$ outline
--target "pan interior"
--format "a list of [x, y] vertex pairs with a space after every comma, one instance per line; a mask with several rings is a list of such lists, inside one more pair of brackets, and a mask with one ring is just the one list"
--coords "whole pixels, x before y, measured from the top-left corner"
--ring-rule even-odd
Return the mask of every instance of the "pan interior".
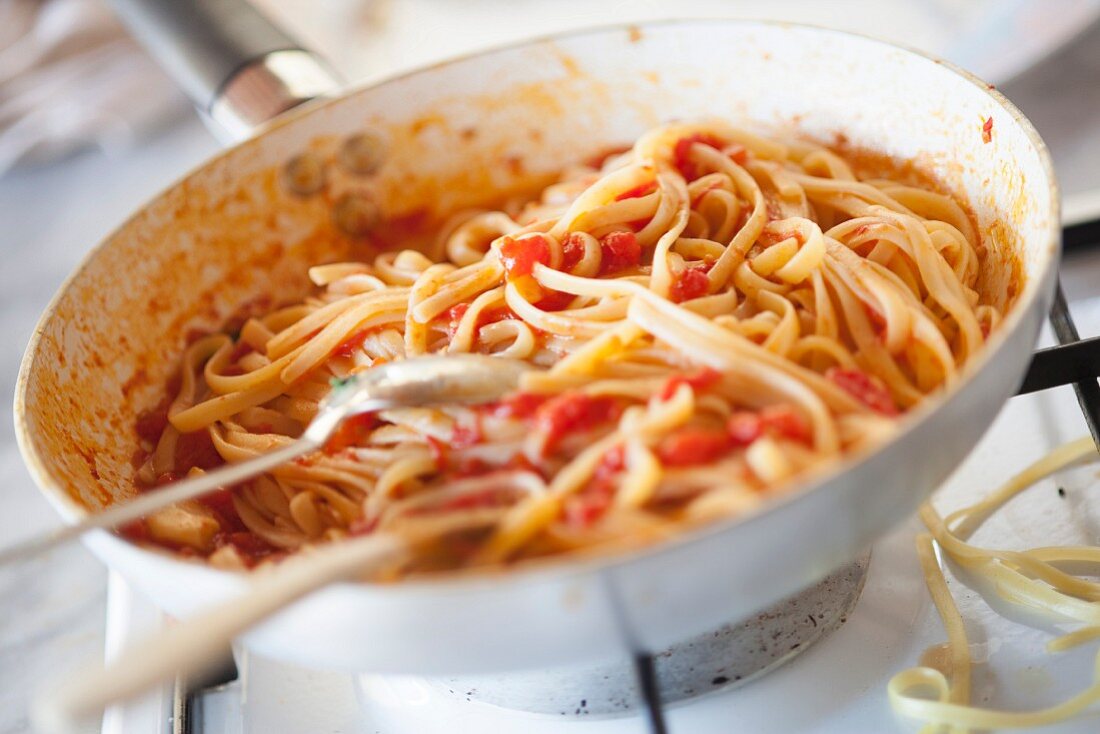
[[[244, 302], [261, 296], [290, 302], [308, 293], [307, 266], [374, 254], [362, 239], [343, 233], [333, 213], [349, 194], [367, 199], [392, 221], [435, 215], [538, 184], [570, 162], [630, 141], [649, 127], [669, 120], [718, 117], [767, 132], [841, 141], [912, 163], [970, 205], [989, 250], [980, 285], [984, 297], [999, 307], [1033, 297], [1027, 286], [1050, 262], [1051, 183], [1029, 128], [979, 86], [936, 63], [869, 40], [805, 28], [748, 24], [676, 24], [637, 30], [607, 30], [507, 49], [428, 69], [296, 114], [254, 139], [217, 158], [153, 200], [96, 250], [58, 296], [45, 316], [25, 362], [19, 409], [22, 437], [35, 472], [69, 514], [103, 506], [132, 492], [135, 416], [158, 401], [191, 330], [217, 327]], [[304, 153], [323, 162], [324, 185], [306, 196], [286, 184], [286, 163]], [[366, 175], [341, 161], [349, 135], [368, 133], [382, 150], [380, 166]], [[981, 132], [992, 117], [992, 140], [986, 143]]]

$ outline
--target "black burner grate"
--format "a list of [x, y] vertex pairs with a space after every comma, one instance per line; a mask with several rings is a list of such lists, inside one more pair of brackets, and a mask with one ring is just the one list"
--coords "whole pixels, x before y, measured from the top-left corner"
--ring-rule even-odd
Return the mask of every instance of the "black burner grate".
[[[1053, 357], [1049, 368], [1052, 374], [1063, 376], [1062, 384], [1072, 383], [1081, 409], [1095, 443], [1100, 449], [1100, 386], [1097, 381], [1096, 363], [1094, 349], [1100, 348], [1100, 339], [1081, 340], [1071, 315], [1060, 282], [1056, 286], [1054, 304], [1049, 318], [1060, 346], [1042, 351]], [[1036, 368], [1034, 361], [1028, 375]]]

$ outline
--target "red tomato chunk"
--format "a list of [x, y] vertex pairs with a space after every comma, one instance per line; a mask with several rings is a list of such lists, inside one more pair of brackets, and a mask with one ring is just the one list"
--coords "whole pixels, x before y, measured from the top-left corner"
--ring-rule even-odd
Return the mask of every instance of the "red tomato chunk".
[[622, 470], [625, 466], [625, 448], [621, 444], [607, 451], [594, 473], [594, 478], [598, 481], [606, 481]]
[[550, 264], [550, 251], [549, 244], [543, 236], [532, 236], [521, 239], [515, 239], [511, 237], [504, 237], [500, 249], [501, 261], [510, 278], [516, 278], [532, 274], [535, 263]]
[[641, 249], [634, 232], [616, 231], [608, 234], [601, 239], [602, 257], [600, 271], [601, 275], [613, 273], [629, 268], [637, 266], [641, 257]]
[[567, 525], [577, 528], [584, 528], [590, 526], [604, 514], [610, 507], [612, 499], [610, 488], [599, 491], [589, 491], [567, 498], [563, 505], [563, 515]]
[[889, 416], [896, 416], [899, 412], [895, 403], [887, 388], [877, 379], [858, 369], [847, 369], [835, 367], [826, 371], [826, 377], [871, 409], [881, 414]]
[[764, 426], [763, 422], [758, 414], [747, 411], [733, 413], [727, 421], [727, 432], [736, 446], [748, 446], [758, 439], [763, 434]]
[[701, 297], [707, 294], [710, 285], [707, 273], [710, 268], [709, 264], [705, 266], [690, 266], [683, 271], [678, 279], [674, 281], [671, 291], [672, 300], [677, 303]]
[[760, 414], [761, 420], [764, 427], [771, 430], [780, 437], [804, 443], [810, 443], [812, 439], [812, 430], [807, 420], [792, 407], [785, 405], [773, 405], [763, 409]]
[[722, 142], [713, 136], [698, 133], [679, 139], [675, 145], [673, 155], [673, 162], [675, 166], [687, 180], [693, 180], [700, 175], [698, 168], [689, 158], [693, 144], [700, 143], [716, 148], [722, 148]]
[[588, 429], [617, 417], [619, 405], [610, 397], [594, 397], [578, 393], [564, 393], [551, 399], [539, 408], [536, 414], [537, 426], [547, 434], [546, 451], [550, 450], [567, 434], [573, 431]]
[[709, 367], [701, 370], [691, 375], [674, 375], [667, 380], [657, 397], [661, 400], [666, 401], [672, 398], [681, 385], [688, 385], [697, 392], [714, 384], [721, 378], [721, 373]]
[[768, 432], [776, 437], [809, 444], [812, 442], [812, 429], [809, 423], [798, 411], [787, 405], [773, 405], [765, 408], [758, 413], [747, 411], [739, 411], [731, 415], [727, 422], [727, 433], [735, 446], [748, 446]]
[[507, 417], [528, 418], [534, 416], [539, 407], [548, 400], [547, 396], [531, 393], [518, 392], [510, 395], [488, 408], [489, 412], [496, 417], [509, 418]]
[[583, 259], [585, 252], [585, 248], [583, 240], [579, 234], [570, 233], [562, 243], [563, 258], [562, 265], [562, 271], [569, 272]]
[[688, 428], [666, 436], [657, 446], [657, 454], [664, 466], [688, 466], [707, 463], [713, 461], [729, 451], [733, 446], [733, 441], [726, 432], [710, 429]]

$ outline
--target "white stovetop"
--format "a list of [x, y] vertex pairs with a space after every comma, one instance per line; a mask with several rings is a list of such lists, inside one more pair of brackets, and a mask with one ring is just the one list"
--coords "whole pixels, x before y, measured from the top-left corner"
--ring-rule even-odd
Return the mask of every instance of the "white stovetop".
[[[13, 395], [18, 363], [40, 311], [85, 252], [141, 203], [217, 150], [217, 144], [189, 111], [181, 110], [175, 123], [147, 139], [140, 148], [112, 157], [89, 153], [48, 167], [18, 171], [0, 180], [0, 242], [7, 266], [0, 269], [0, 394]], [[940, 633], [913, 572], [909, 529], [879, 543], [866, 596], [847, 625], [789, 667], [739, 692], [702, 701], [672, 712], [673, 731], [708, 731], [699, 723], [709, 710], [725, 732], [741, 721], [745, 731], [901, 731], [886, 710], [881, 688], [888, 673], [912, 662], [926, 641], [937, 641]], [[529, 23], [535, 0], [471, 2], [469, 16], [456, 14], [446, 0], [332, 0], [331, 7], [379, 9], [364, 16], [371, 43], [344, 53], [350, 78], [375, 77], [458, 50], [572, 26], [677, 13], [795, 18], [872, 32], [884, 27], [894, 39], [939, 49], [962, 61], [974, 47], [950, 49], [941, 42], [945, 19], [965, 5], [972, 21], [982, 14], [960, 0], [933, 0], [895, 5], [897, 12], [883, 10], [882, 3], [856, 0], [824, 4], [801, 0], [761, 4], [687, 0], [594, 3], [562, 0], [557, 17], [540, 6], [540, 23]], [[31, 690], [103, 650], [108, 575], [84, 549], [74, 545], [19, 568], [0, 570], [0, 734], [27, 733], [26, 702]], [[1100, 94], [1095, 31], [1038, 68], [1001, 87], [1036, 123], [1052, 150], [1065, 193], [1073, 194], [1100, 184]], [[251, 732], [357, 732], [358, 712], [351, 681], [252, 664], [246, 708]], [[54, 525], [58, 519], [36, 491], [19, 457], [10, 418], [0, 422], [0, 543], [11, 542]], [[998, 691], [1012, 691], [1019, 706], [1039, 696], [1051, 701], [1068, 686], [1012, 663], [1014, 637], [996, 632], [987, 647], [998, 674]], [[1043, 450], [1043, 442], [1002, 416], [1004, 439], [986, 440], [968, 466], [971, 474], [1002, 474]], [[418, 720], [420, 707], [393, 692], [372, 697], [369, 709], [377, 724], [361, 727], [364, 732], [442, 731]], [[1069, 262], [1063, 272], [1071, 300], [1100, 292], [1100, 252]], [[1033, 432], [1040, 413], [1036, 399], [1017, 399], [1005, 411]], [[447, 711], [448, 731], [479, 731], [477, 706]], [[327, 711], [319, 722], [293, 692], [300, 684], [315, 692]], [[1072, 393], [1062, 389], [1050, 399], [1072, 412]], [[1083, 429], [1076, 413], [1060, 429], [1069, 437]], [[305, 0], [264, 0], [291, 8], [316, 7]], [[637, 731], [623, 720], [615, 720], [601, 731]], [[1100, 317], [1081, 325], [1084, 334], [1100, 333]], [[522, 731], [538, 734], [540, 722], [523, 718]], [[458, 28], [462, 18], [479, 27]], [[1033, 654], [1039, 642], [1024, 640]], [[1023, 5], [1015, 0], [997, 7]]]

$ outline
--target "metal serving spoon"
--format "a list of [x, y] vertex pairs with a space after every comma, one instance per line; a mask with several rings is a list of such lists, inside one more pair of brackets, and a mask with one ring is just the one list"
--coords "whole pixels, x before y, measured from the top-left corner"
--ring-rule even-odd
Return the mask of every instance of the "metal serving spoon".
[[[244, 593], [163, 630], [125, 651], [107, 667], [98, 663], [72, 676], [37, 698], [32, 711], [37, 727], [46, 732], [68, 732], [95, 720], [107, 704], [133, 697], [172, 675], [189, 675], [211, 665], [235, 637], [280, 609], [331, 583], [356, 579], [412, 551], [422, 539], [382, 533], [355, 537], [309, 550], [249, 578]], [[493, 401], [517, 387], [521, 374], [532, 367], [516, 360], [473, 355], [449, 355], [445, 357], [423, 357], [387, 364], [337, 383], [300, 440], [280, 450], [177, 483], [100, 514], [66, 530], [6, 552], [7, 559], [38, 551], [98, 527], [111, 527], [140, 517], [151, 511], [241, 481], [322, 446], [343, 420], [356, 414], [398, 406], [418, 406], [446, 403], [483, 403]]]
[[419, 357], [384, 364], [345, 379], [335, 381], [333, 389], [301, 437], [290, 445], [249, 460], [225, 466], [191, 479], [182, 480], [93, 514], [77, 523], [0, 550], [0, 565], [32, 557], [78, 537], [93, 529], [113, 529], [185, 500], [193, 499], [253, 477], [322, 447], [341, 423], [353, 415], [390, 408], [424, 406], [446, 403], [488, 403], [516, 388], [521, 374], [531, 369], [529, 364], [517, 360], [477, 355], [448, 355]]

